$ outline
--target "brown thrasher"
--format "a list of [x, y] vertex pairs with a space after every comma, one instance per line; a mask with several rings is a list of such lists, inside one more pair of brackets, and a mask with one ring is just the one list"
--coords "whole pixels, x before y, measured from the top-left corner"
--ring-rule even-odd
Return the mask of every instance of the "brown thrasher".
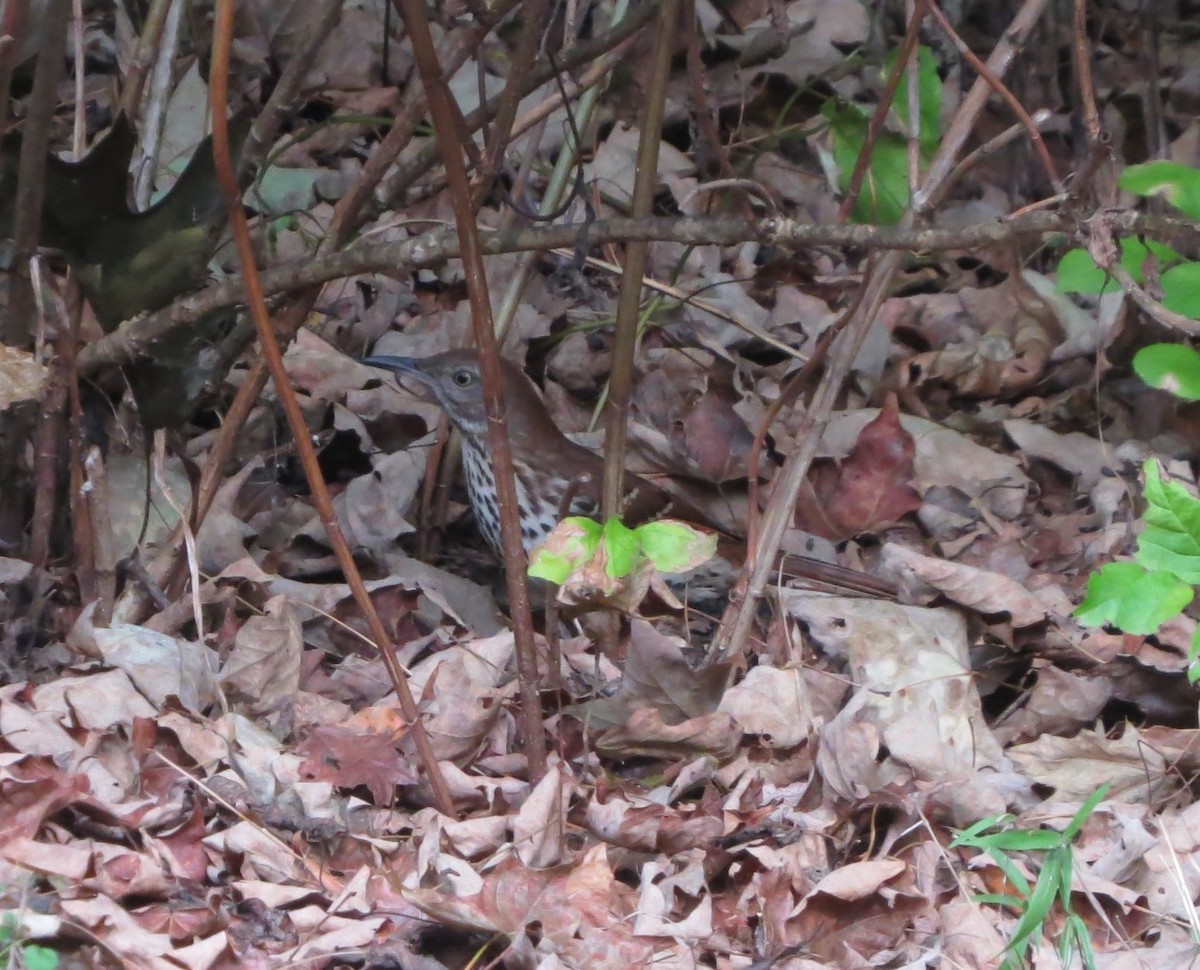
[[[571, 489], [569, 514], [595, 517], [599, 512], [604, 460], [564, 435], [554, 423], [532, 382], [514, 363], [500, 360], [509, 437], [511, 442], [523, 543], [527, 553], [546, 537], [560, 520], [565, 493]], [[428, 388], [462, 436], [463, 461], [471, 504], [483, 535], [494, 550], [502, 556], [495, 475], [490, 452], [478, 352], [460, 348], [424, 358], [373, 355], [360, 362], [409, 377]], [[744, 561], [744, 548], [738, 540], [711, 523], [697, 510], [641, 476], [626, 472], [622, 520], [631, 527], [668, 515], [719, 533], [717, 557], [726, 561], [725, 593]], [[784, 569], [789, 575], [843, 591], [849, 590], [877, 595], [894, 595], [891, 585], [861, 572], [798, 556], [787, 556]]]

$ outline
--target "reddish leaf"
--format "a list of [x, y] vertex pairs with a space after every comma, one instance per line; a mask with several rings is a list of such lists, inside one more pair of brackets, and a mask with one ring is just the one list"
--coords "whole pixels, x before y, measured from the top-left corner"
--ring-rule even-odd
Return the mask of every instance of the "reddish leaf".
[[395, 747], [395, 737], [391, 734], [363, 734], [340, 727], [318, 727], [296, 749], [304, 759], [299, 772], [305, 779], [327, 781], [342, 788], [368, 787], [377, 806], [391, 805], [396, 784], [411, 784], [417, 779]]
[[811, 508], [797, 507], [797, 518], [800, 525], [812, 532], [837, 541], [882, 528], [894, 523], [903, 516], [920, 508], [921, 498], [912, 485], [915, 446], [912, 436], [901, 427], [896, 395], [889, 395], [878, 416], [863, 428], [853, 450], [839, 466], [824, 465], [814, 469], [812, 477], [816, 501]]

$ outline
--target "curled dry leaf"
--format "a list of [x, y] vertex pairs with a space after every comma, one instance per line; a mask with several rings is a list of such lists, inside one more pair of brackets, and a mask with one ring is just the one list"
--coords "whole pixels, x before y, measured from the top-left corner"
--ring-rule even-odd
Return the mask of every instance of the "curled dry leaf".
[[144, 627], [116, 622], [105, 629], [92, 624], [93, 609], [82, 611], [68, 638], [69, 645], [80, 653], [102, 659], [108, 664], [125, 671], [137, 687], [156, 708], [163, 708], [169, 697], [176, 696], [187, 709], [199, 712], [215, 698], [213, 674], [216, 659], [204, 644], [170, 636]]
[[235, 637], [233, 650], [222, 666], [219, 679], [228, 699], [239, 709], [250, 715], [261, 715], [273, 712], [292, 702], [300, 683], [300, 661], [303, 644], [299, 611], [287, 597], [275, 596], [265, 606], [264, 615], [250, 617], [239, 629]]
[[[934, 340], [931, 345], [944, 348], [914, 355], [894, 366], [894, 386], [898, 388], [933, 381], [949, 384], [958, 394], [974, 397], [991, 397], [1009, 395], [1027, 388], [1041, 376], [1053, 350], [1063, 339], [1063, 329], [1057, 318], [1054, 305], [1044, 299], [1017, 273], [1010, 273], [1003, 284], [984, 289], [966, 287], [957, 294], [960, 304], [959, 313], [967, 324], [956, 329], [969, 331], [967, 338], [949, 346]], [[913, 326], [920, 331], [926, 324], [918, 319], [926, 302], [923, 297], [912, 297]]]
[[1106, 782], [1112, 784], [1108, 798], [1123, 802], [1138, 802], [1145, 799], [1166, 800], [1177, 794], [1179, 782], [1175, 758], [1183, 753], [1148, 741], [1133, 725], [1126, 725], [1121, 737], [1109, 737], [1100, 731], [1089, 731], [1070, 738], [1047, 736], [1010, 748], [1008, 754], [1031, 780], [1053, 789], [1056, 799], [1082, 802]]
[[767, 746], [782, 748], [792, 747], [806, 739], [813, 728], [812, 707], [809, 699], [807, 685], [797, 669], [781, 669], [760, 665], [749, 670], [741, 682], [727, 691], [721, 700], [719, 709], [733, 717], [746, 733], [760, 736]]
[[536, 786], [522, 805], [512, 823], [512, 841], [518, 857], [524, 864], [532, 868], [547, 868], [567, 860], [567, 815], [574, 786], [557, 766], [550, 769]]
[[784, 609], [808, 626], [811, 638], [828, 654], [846, 659], [848, 679], [856, 686], [851, 699], [822, 731], [817, 763], [824, 778], [844, 798], [860, 797], [888, 786], [927, 778], [935, 783], [931, 795], [963, 820], [1002, 811], [1009, 793], [997, 781], [997, 772], [1007, 769], [1007, 762], [983, 715], [982, 705], [970, 671], [966, 625], [960, 613], [949, 609], [928, 609], [844, 598], [820, 598], [787, 589], [780, 593]]
[[[927, 503], [930, 490], [943, 489], [964, 497], [964, 505], [978, 518], [980, 509], [1007, 521], [1017, 518], [1024, 510], [1032, 482], [1022, 469], [1018, 457], [998, 453], [977, 443], [961, 432], [926, 419], [903, 414], [900, 418], [901, 427], [912, 436], [915, 449], [913, 457], [914, 487]], [[841, 460], [850, 454], [864, 426], [876, 418], [878, 412], [872, 409], [835, 413], [822, 437], [820, 455]]]

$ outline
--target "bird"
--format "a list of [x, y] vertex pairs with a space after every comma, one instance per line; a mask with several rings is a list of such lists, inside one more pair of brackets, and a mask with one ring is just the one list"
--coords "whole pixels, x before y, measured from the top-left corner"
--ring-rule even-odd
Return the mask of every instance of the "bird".
[[[592, 517], [599, 515], [605, 460], [564, 435], [552, 418], [534, 384], [516, 364], [501, 357], [500, 366], [509, 439], [511, 443], [522, 543], [528, 554], [546, 539], [564, 514]], [[488, 435], [488, 419], [483, 393], [479, 352], [461, 347], [423, 358], [379, 355], [360, 359], [362, 364], [392, 372], [400, 379], [408, 377], [427, 389], [462, 436], [462, 457], [470, 503], [484, 539], [501, 558], [500, 513]], [[717, 556], [728, 567], [714, 572], [729, 577], [723, 582], [727, 593], [744, 559], [744, 544], [682, 499], [638, 474], [625, 472], [621, 519], [630, 528], [668, 516], [718, 534]], [[863, 572], [799, 556], [788, 555], [788, 573], [840, 590], [886, 596], [895, 594], [890, 585]], [[564, 511], [564, 497], [571, 495]]]

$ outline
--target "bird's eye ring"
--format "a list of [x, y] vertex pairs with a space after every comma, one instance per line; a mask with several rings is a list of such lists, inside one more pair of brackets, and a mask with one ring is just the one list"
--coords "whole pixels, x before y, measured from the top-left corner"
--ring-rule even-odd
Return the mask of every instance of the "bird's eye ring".
[[474, 381], [474, 375], [468, 370], [463, 369], [455, 372], [452, 379], [457, 386], [462, 387], [470, 386]]

